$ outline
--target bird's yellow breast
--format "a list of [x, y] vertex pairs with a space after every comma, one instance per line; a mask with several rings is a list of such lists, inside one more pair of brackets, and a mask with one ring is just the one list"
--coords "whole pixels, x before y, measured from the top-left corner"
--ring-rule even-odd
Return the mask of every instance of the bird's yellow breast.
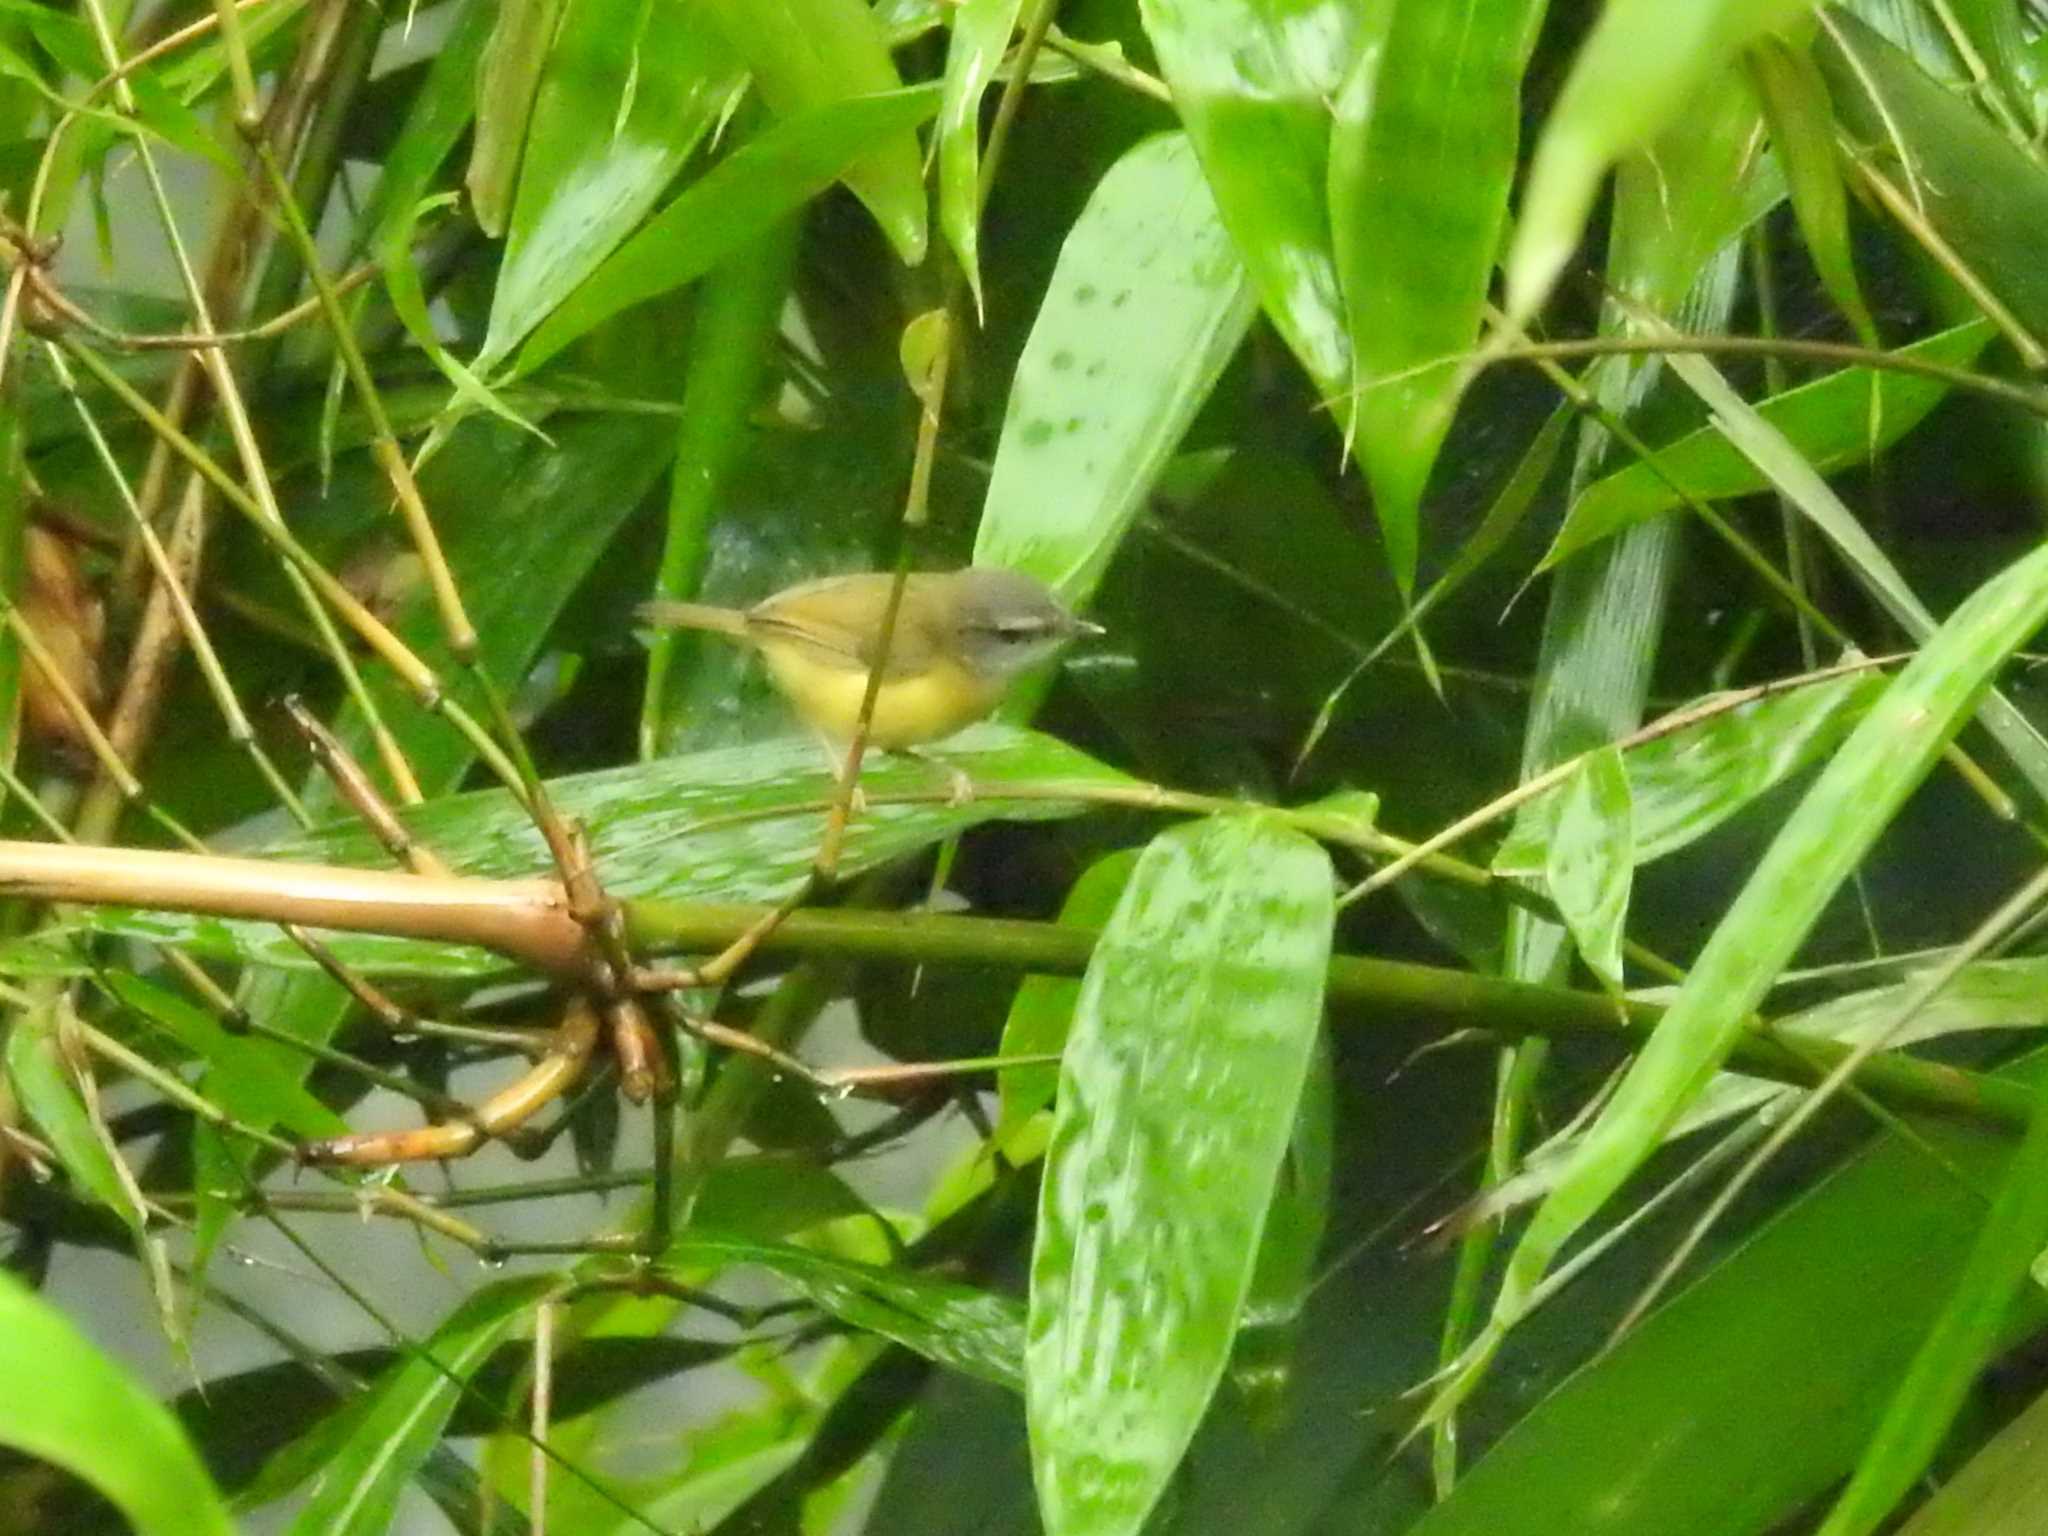
[[[921, 672], [885, 681], [878, 694], [868, 740], [884, 750], [897, 750], [942, 740], [987, 714], [1002, 695], [1001, 683], [976, 677], [952, 661], [941, 659]], [[840, 742], [852, 737], [868, 681], [866, 670], [832, 665], [801, 645], [763, 638], [758, 647], [778, 687], [807, 724]]]

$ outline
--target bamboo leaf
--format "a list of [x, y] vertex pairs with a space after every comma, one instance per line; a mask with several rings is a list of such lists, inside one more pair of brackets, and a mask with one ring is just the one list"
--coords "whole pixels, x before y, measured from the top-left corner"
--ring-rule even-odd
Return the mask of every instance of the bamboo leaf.
[[92, 1485], [128, 1519], [138, 1536], [231, 1536], [233, 1529], [222, 1501], [182, 1431], [165, 1407], [89, 1342], [67, 1319], [10, 1273], [0, 1272], [0, 1377], [12, 1385], [0, 1395], [0, 1444], [64, 1468]]
[[1770, 130], [1772, 143], [1784, 165], [1790, 199], [1815, 268], [1829, 294], [1866, 346], [1878, 346], [1877, 331], [1861, 293], [1850, 246], [1847, 199], [1833, 142], [1834, 120], [1826, 86], [1809, 54], [1766, 36], [1753, 45], [1747, 59]]
[[1218, 211], [1269, 314], [1325, 399], [1336, 400], [1351, 386], [1351, 352], [1326, 203], [1329, 156], [1329, 107], [1352, 64], [1359, 44], [1357, 6], [1337, 0], [1141, 0], [1140, 13], [1181, 118], [1203, 166]]
[[[1718, 428], [1835, 547], [1851, 570], [1908, 634], [1923, 640], [1933, 629], [1932, 617], [1888, 556], [1802, 455], [1727, 384], [1707, 358], [1680, 354], [1669, 359], [1670, 368], [1712, 409]], [[2048, 795], [2048, 740], [2003, 694], [1992, 690], [1981, 704], [1983, 722], [2038, 793]]]
[[1329, 1218], [1335, 1131], [1334, 1081], [1329, 1040], [1319, 1036], [1286, 1154], [1261, 1236], [1257, 1261], [1231, 1354], [1228, 1376], [1254, 1427], [1271, 1434], [1283, 1424], [1305, 1312], [1319, 1280], [1318, 1267]]
[[987, 1290], [905, 1270], [864, 1264], [803, 1248], [693, 1229], [670, 1248], [666, 1261], [692, 1270], [704, 1266], [752, 1265], [768, 1269], [810, 1301], [848, 1325], [896, 1341], [928, 1359], [1014, 1391], [1022, 1386], [1023, 1308], [1015, 1300]]
[[497, 8], [495, 23], [477, 77], [476, 128], [466, 182], [478, 226], [494, 238], [503, 236], [510, 213], [534, 99], [559, 27], [565, 0], [507, 0]]
[[994, 78], [1016, 24], [1023, 0], [964, 0], [952, 12], [943, 97], [938, 119], [940, 224], [965, 274], [979, 314], [983, 303], [979, 259], [980, 187], [980, 109], [984, 91]]
[[405, 121], [381, 165], [378, 177], [356, 223], [356, 249], [381, 251], [399, 231], [411, 229], [418, 206], [426, 196], [438, 171], [476, 114], [478, 72], [492, 33], [495, 8], [488, 0], [465, 0], [412, 101]]
[[[2048, 170], [2012, 143], [1963, 98], [1931, 78], [1911, 58], [1849, 12], [1829, 12], [1830, 26], [1816, 43], [1814, 57], [1827, 81], [1843, 126], [1864, 144], [1964, 266], [1986, 285], [2037, 343], [2048, 334], [2048, 281], [2032, 234], [2048, 217]], [[1895, 162], [1899, 152], [1910, 157], [1904, 166]]]
[[439, 1441], [468, 1380], [529, 1309], [562, 1283], [557, 1275], [529, 1275], [485, 1285], [470, 1293], [428, 1338], [359, 1395], [278, 1454], [270, 1466], [291, 1468], [297, 1477], [277, 1476], [267, 1467], [255, 1500], [277, 1499], [309, 1475], [314, 1480], [310, 1498], [291, 1527], [292, 1536], [383, 1536], [390, 1527], [400, 1493]]
[[[799, 255], [799, 220], [792, 218], [773, 228], [707, 273], [697, 296], [668, 501], [664, 541], [652, 596], [659, 599], [695, 598], [710, 557], [713, 528], [745, 446]], [[652, 636], [642, 707], [639, 754], [644, 758], [673, 754], [686, 748], [694, 722], [687, 708], [694, 686], [702, 687], [702, 669], [674, 665], [702, 653], [698, 645], [718, 643], [664, 629]]]
[[940, 95], [936, 86], [918, 86], [883, 94], [832, 101], [788, 117], [724, 157], [611, 254], [536, 329], [522, 348], [512, 373], [526, 375], [570, 343], [621, 311], [688, 283], [767, 232], [831, 184], [878, 143], [916, 126], [935, 112]]
[[[2010, 1141], [1922, 1123], [1913, 1143], [1891, 1136], [1836, 1171], [1534, 1408], [1462, 1477], [1451, 1497], [1412, 1527], [1413, 1536], [1496, 1536], [1505, 1531], [1570, 1531], [1576, 1536], [1749, 1536], [1779, 1527], [1843, 1475], [1881, 1411], [1881, 1393], [1909, 1358], [1951, 1284], [1958, 1253], [1984, 1221], [1984, 1204], [1975, 1187], [1999, 1175]], [[2039, 1322], [2039, 1304], [2017, 1320], [2015, 1332]]]
[[[1739, 813], [1763, 794], [1829, 754], [1863, 716], [1884, 687], [1882, 677], [1872, 674], [1830, 679], [1775, 694], [1714, 715], [1622, 754], [1633, 814], [1635, 863], [1647, 863], [1683, 848]], [[1495, 874], [1530, 878], [1544, 872], [1565, 791], [1560, 787], [1528, 806], [1490, 862]]]
[[1791, 816], [1695, 962], [1681, 991], [1519, 1242], [1506, 1272], [1490, 1321], [1431, 1409], [1433, 1417], [1455, 1406], [1506, 1333], [1521, 1316], [1557, 1253], [1641, 1163], [1727, 1055], [1754, 1009], [1825, 907], [1969, 715], [1992, 674], [2048, 617], [2048, 549], [2018, 560], [1965, 601], [1886, 690]]
[[[1019, 986], [1004, 1025], [1000, 1053], [1006, 1057], [1056, 1055], [1064, 1049], [1081, 985], [1077, 978], [1027, 975]], [[1063, 925], [1098, 931], [1106, 925], [1120, 900], [1138, 859], [1138, 850], [1120, 850], [1096, 861], [1070, 886], [1057, 920]], [[1054, 1100], [1059, 1074], [1057, 1063], [1014, 1067], [1000, 1074], [1001, 1131], [1013, 1130]]]
[[[1881, 369], [1846, 368], [1759, 402], [1753, 409], [1821, 475], [1852, 467], [1904, 439], [1953, 388], [1939, 379]], [[1636, 461], [1596, 481], [1575, 498], [1543, 565], [1548, 566], [1616, 531], [1685, 504], [1673, 482], [1699, 500], [1714, 502], [1770, 490], [1772, 480], [1729, 439], [1726, 429], [1718, 420], [1658, 449], [1655, 465]], [[1899, 349], [1899, 356], [1964, 368], [1978, 356], [1994, 333], [1988, 321], [1972, 320]]]
[[1678, 6], [1656, 0], [1611, 0], [1581, 49], [1536, 146], [1505, 267], [1509, 323], [1519, 327], [1535, 313], [1579, 243], [1602, 178], [1618, 160], [1652, 142], [1697, 103], [1695, 97], [1754, 38], [1797, 19], [1810, 9], [1810, 0], [1698, 0]]
[[1518, 147], [1521, 78], [1546, 6], [1542, 0], [1383, 0], [1368, 12], [1366, 41], [1337, 100], [1330, 150], [1330, 214], [1356, 376], [1351, 425], [1397, 580], [1405, 593], [1412, 585], [1419, 541], [1418, 519], [1429, 476], [1466, 379], [1459, 358], [1475, 341], [1499, 252]]
[[2048, 1394], [2028, 1406], [1936, 1489], [1925, 1504], [1899, 1530], [1899, 1536], [2028, 1536], [2048, 1490], [2048, 1463], [2042, 1456], [2043, 1434], [2048, 1431]]
[[1136, 1532], [1161, 1494], [1220, 1381], [1252, 1282], [1258, 1249], [1317, 1038], [1333, 908], [1330, 866], [1321, 850], [1264, 817], [1220, 818], [1160, 835], [1145, 852], [1089, 965], [1064, 1061], [1034, 1246], [1025, 1369], [1033, 1463], [1047, 1536]]
[[1629, 778], [1618, 749], [1610, 746], [1590, 754], [1562, 788], [1556, 827], [1547, 849], [1545, 882], [1588, 967], [1613, 990], [1622, 988], [1622, 948], [1634, 863], [1634, 821]]
[[1849, 1482], [1819, 1529], [1818, 1536], [1865, 1536], [1878, 1527], [1927, 1472], [1964, 1403], [1968, 1391], [2005, 1336], [2014, 1301], [2029, 1282], [2029, 1267], [2048, 1243], [2048, 1077], [2036, 1083], [2036, 1105], [2028, 1132], [2005, 1170], [2004, 1180], [1952, 1289], [1892, 1397]]
[[78, 1188], [122, 1219], [142, 1238], [133, 1201], [113, 1163], [113, 1152], [99, 1134], [61, 1051], [55, 1003], [42, 1002], [13, 1016], [5, 1046], [5, 1063], [9, 1082], [18, 1101]]
[[1146, 140], [1125, 154], [1099, 183], [1061, 248], [1059, 261], [1015, 372], [973, 560], [1027, 570], [1076, 602], [1092, 592], [1162, 468], [1250, 324], [1255, 301], [1185, 136], [1168, 135]]
[[[656, 0], [644, 34], [633, 26], [643, 0], [579, 0], [575, 24], [564, 29], [539, 85], [485, 341], [474, 366], [479, 374], [488, 373], [629, 236], [745, 83], [739, 63], [711, 28], [691, 23], [675, 0]], [[633, 86], [629, 113], [618, 116], [629, 82]]]
[[[705, 0], [698, 10], [751, 69], [757, 90], [778, 118], [793, 119], [848, 100], [895, 92], [902, 86], [881, 27], [864, 0]], [[886, 126], [835, 174], [866, 204], [906, 267], [922, 261], [926, 242], [926, 208], [921, 156], [914, 130], [918, 118]]]

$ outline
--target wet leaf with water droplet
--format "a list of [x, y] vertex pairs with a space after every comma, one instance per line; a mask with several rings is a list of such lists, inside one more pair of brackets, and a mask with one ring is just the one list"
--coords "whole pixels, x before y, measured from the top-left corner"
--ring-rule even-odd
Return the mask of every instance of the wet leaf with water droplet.
[[1175, 1470], [1222, 1377], [1247, 1301], [1265, 1227], [1318, 1034], [1334, 904], [1330, 866], [1322, 849], [1266, 816], [1233, 814], [1159, 835], [1143, 854], [1086, 973], [1061, 1074], [1057, 1114], [1040, 1199], [1025, 1353], [1027, 1411], [1040, 1506], [1049, 1536], [1108, 1536], [1138, 1531]]

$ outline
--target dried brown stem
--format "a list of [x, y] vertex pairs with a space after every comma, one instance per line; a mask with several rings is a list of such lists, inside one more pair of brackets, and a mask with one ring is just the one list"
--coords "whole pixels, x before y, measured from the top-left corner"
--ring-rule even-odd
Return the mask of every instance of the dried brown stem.
[[547, 1054], [519, 1079], [480, 1104], [469, 1118], [395, 1132], [362, 1134], [306, 1144], [297, 1150], [301, 1161], [322, 1164], [381, 1165], [399, 1162], [440, 1159], [465, 1155], [486, 1139], [514, 1131], [558, 1098], [582, 1076], [596, 1043], [599, 1025], [596, 1010], [586, 997], [570, 997]]

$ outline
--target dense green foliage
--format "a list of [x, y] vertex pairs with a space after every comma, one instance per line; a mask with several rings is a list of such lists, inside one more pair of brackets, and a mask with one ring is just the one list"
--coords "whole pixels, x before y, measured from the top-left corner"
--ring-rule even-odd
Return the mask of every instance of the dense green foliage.
[[[0, 970], [0, 1531], [478, 1532], [1127, 1536], [1990, 1535], [2039, 1529], [2048, 1113], [2031, 1032], [2048, 1024], [2048, 736], [2030, 648], [2048, 616], [2048, 21], [2011, 0], [647, 0], [0, 0], [0, 548], [7, 552]], [[978, 563], [1025, 569], [1106, 630], [925, 758], [870, 754], [835, 871], [814, 873], [850, 800], [743, 647], [636, 623], [646, 597], [742, 606], [807, 576]], [[305, 1145], [426, 1120], [476, 1155], [386, 1170], [298, 1166]], [[314, 909], [315, 867], [383, 871], [412, 871]], [[746, 935], [731, 977], [624, 970], [685, 966]], [[70, 842], [189, 852], [178, 866], [62, 851]], [[527, 1069], [541, 1112], [495, 1118]], [[331, 762], [359, 758], [389, 825]]]

